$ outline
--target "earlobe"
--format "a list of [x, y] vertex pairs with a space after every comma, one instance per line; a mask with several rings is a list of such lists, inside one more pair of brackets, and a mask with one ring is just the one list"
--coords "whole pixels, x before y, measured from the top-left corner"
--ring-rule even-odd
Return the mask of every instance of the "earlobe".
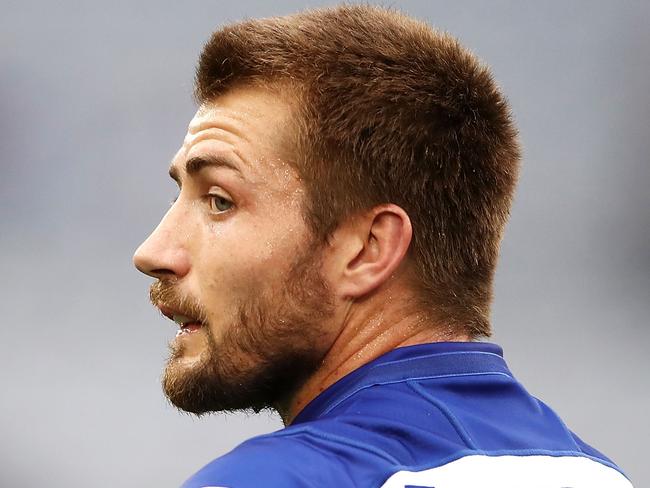
[[412, 229], [410, 220], [404, 209], [392, 204], [387, 204], [375, 207], [368, 213], [356, 221], [351, 230], [351, 235], [355, 240], [357, 245], [351, 248], [355, 250], [354, 255], [350, 254], [344, 264], [344, 268], [339, 285], [339, 292], [344, 296], [350, 298], [358, 298], [371, 292], [386, 282], [402, 263], [407, 252], [412, 238]]

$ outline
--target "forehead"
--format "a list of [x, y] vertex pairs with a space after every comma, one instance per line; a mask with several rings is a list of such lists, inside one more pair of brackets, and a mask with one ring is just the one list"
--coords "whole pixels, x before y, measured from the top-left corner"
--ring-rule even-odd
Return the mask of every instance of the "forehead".
[[266, 88], [250, 86], [239, 86], [231, 89], [211, 101], [202, 104], [189, 124], [186, 136], [175, 160], [183, 161], [191, 158], [194, 152], [211, 149], [235, 152], [240, 158], [254, 166], [263, 161], [281, 163], [289, 163], [291, 152], [287, 141], [288, 129], [291, 123], [291, 110], [289, 104], [285, 102], [274, 92]]

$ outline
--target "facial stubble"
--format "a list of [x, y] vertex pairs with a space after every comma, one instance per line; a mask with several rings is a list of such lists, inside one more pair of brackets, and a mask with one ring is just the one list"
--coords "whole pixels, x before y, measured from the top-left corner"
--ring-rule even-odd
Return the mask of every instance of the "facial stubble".
[[[199, 415], [212, 412], [252, 409], [258, 411], [267, 408], [281, 410], [296, 390], [317, 370], [323, 359], [326, 332], [323, 326], [333, 313], [331, 294], [320, 272], [320, 250], [311, 244], [293, 263], [283, 283], [262, 286], [260, 290], [251, 290], [246, 301], [239, 304], [237, 319], [223, 327], [223, 332], [217, 339], [207, 323], [202, 327], [207, 345], [196, 364], [188, 365], [182, 361], [183, 350], [182, 341], [174, 341], [162, 381], [164, 391], [171, 403], [181, 410]], [[184, 304], [201, 316], [206, 315], [199, 305], [186, 299]]]

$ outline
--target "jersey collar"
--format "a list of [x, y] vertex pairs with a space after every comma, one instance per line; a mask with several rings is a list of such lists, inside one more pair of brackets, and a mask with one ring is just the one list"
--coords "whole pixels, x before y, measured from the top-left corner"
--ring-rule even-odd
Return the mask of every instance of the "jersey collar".
[[512, 376], [503, 358], [502, 348], [496, 344], [480, 342], [439, 342], [401, 347], [388, 352], [345, 376], [326, 389], [307, 405], [297, 416], [290, 425], [295, 425], [314, 420], [326, 414], [347, 398], [361, 389], [376, 385], [394, 383], [411, 379], [470, 375], [475, 374], [498, 373]]

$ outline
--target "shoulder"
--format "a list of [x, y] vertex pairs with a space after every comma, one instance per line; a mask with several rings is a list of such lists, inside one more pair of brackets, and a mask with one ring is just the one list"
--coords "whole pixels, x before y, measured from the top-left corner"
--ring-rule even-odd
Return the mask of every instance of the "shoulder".
[[302, 459], [304, 463], [310, 451], [300, 446], [302, 440], [283, 436], [270, 435], [257, 437], [249, 440], [240, 445], [225, 455], [212, 461], [197, 472], [184, 484], [182, 488], [202, 488], [206, 487], [233, 488], [246, 488], [259, 486], [259, 480], [264, 480], [265, 486], [272, 487], [284, 486], [289, 487], [311, 486], [304, 482], [303, 470], [297, 468], [296, 458]]
[[311, 425], [286, 428], [274, 433], [253, 438], [243, 443], [227, 454], [214, 460], [202, 468], [184, 484], [182, 488], [246, 488], [259, 487], [262, 479], [265, 487], [301, 488], [306, 487], [337, 486], [355, 486], [360, 478], [388, 469], [394, 461], [381, 450], [372, 446], [332, 432], [325, 426]]

